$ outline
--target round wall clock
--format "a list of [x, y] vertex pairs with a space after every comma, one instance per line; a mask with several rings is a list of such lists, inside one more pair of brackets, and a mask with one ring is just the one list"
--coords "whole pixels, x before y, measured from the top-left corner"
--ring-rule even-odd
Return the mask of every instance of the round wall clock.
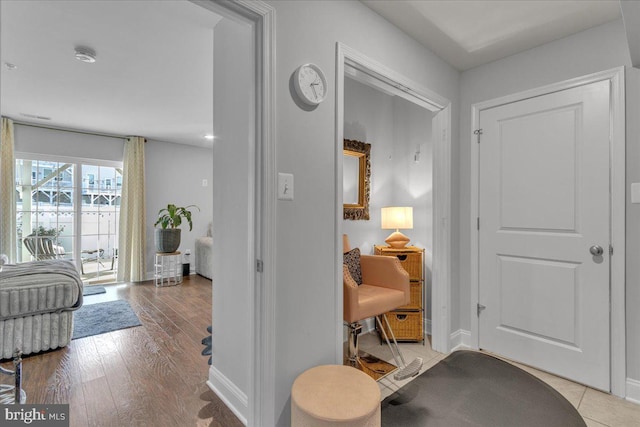
[[319, 104], [325, 99], [327, 91], [327, 82], [321, 69], [314, 64], [303, 64], [294, 71], [294, 85], [295, 91], [301, 101], [310, 106], [315, 106]]

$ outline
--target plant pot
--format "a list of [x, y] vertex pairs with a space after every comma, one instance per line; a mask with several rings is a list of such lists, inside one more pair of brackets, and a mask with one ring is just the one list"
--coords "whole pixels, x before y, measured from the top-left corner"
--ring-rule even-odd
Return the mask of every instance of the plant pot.
[[155, 228], [155, 241], [156, 251], [159, 253], [171, 253], [177, 251], [180, 244], [181, 236], [181, 229], [177, 228], [171, 229], [161, 229]]

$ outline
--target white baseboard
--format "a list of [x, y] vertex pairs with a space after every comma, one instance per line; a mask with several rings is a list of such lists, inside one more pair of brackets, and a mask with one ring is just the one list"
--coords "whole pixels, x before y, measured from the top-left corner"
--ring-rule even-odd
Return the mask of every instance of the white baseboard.
[[432, 323], [431, 319], [424, 319], [424, 330], [427, 336], [432, 334]]
[[211, 366], [209, 372], [209, 379], [206, 383], [209, 387], [241, 421], [245, 425], [247, 425], [248, 401], [247, 395], [245, 394], [231, 381], [213, 366]]
[[626, 378], [626, 400], [630, 401], [637, 404], [640, 404], [640, 381], [630, 378]]
[[449, 347], [451, 348], [451, 352], [461, 349], [471, 348], [470, 343], [471, 335], [470, 331], [460, 329], [450, 334], [450, 343]]

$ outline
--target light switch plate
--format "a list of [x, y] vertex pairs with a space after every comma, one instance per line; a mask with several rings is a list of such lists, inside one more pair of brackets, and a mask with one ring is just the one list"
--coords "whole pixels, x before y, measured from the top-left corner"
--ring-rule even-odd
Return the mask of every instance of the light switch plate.
[[640, 203], [640, 183], [632, 183], [631, 186], [631, 203]]
[[294, 199], [294, 178], [292, 174], [284, 173], [278, 173], [278, 200], [288, 200], [290, 201]]

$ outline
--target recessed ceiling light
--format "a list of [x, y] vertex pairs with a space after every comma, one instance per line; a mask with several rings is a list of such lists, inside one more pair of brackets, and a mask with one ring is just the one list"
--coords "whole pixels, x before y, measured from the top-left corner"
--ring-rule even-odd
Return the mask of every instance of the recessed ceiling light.
[[17, 65], [7, 62], [4, 63], [4, 64], [7, 69], [10, 70], [16, 70], [18, 68]]
[[203, 137], [208, 140], [212, 140], [214, 139], [214, 135], [210, 134], [207, 134]]
[[80, 61], [87, 63], [96, 63], [96, 54], [94, 50], [90, 48], [81, 46], [75, 48], [75, 58]]

